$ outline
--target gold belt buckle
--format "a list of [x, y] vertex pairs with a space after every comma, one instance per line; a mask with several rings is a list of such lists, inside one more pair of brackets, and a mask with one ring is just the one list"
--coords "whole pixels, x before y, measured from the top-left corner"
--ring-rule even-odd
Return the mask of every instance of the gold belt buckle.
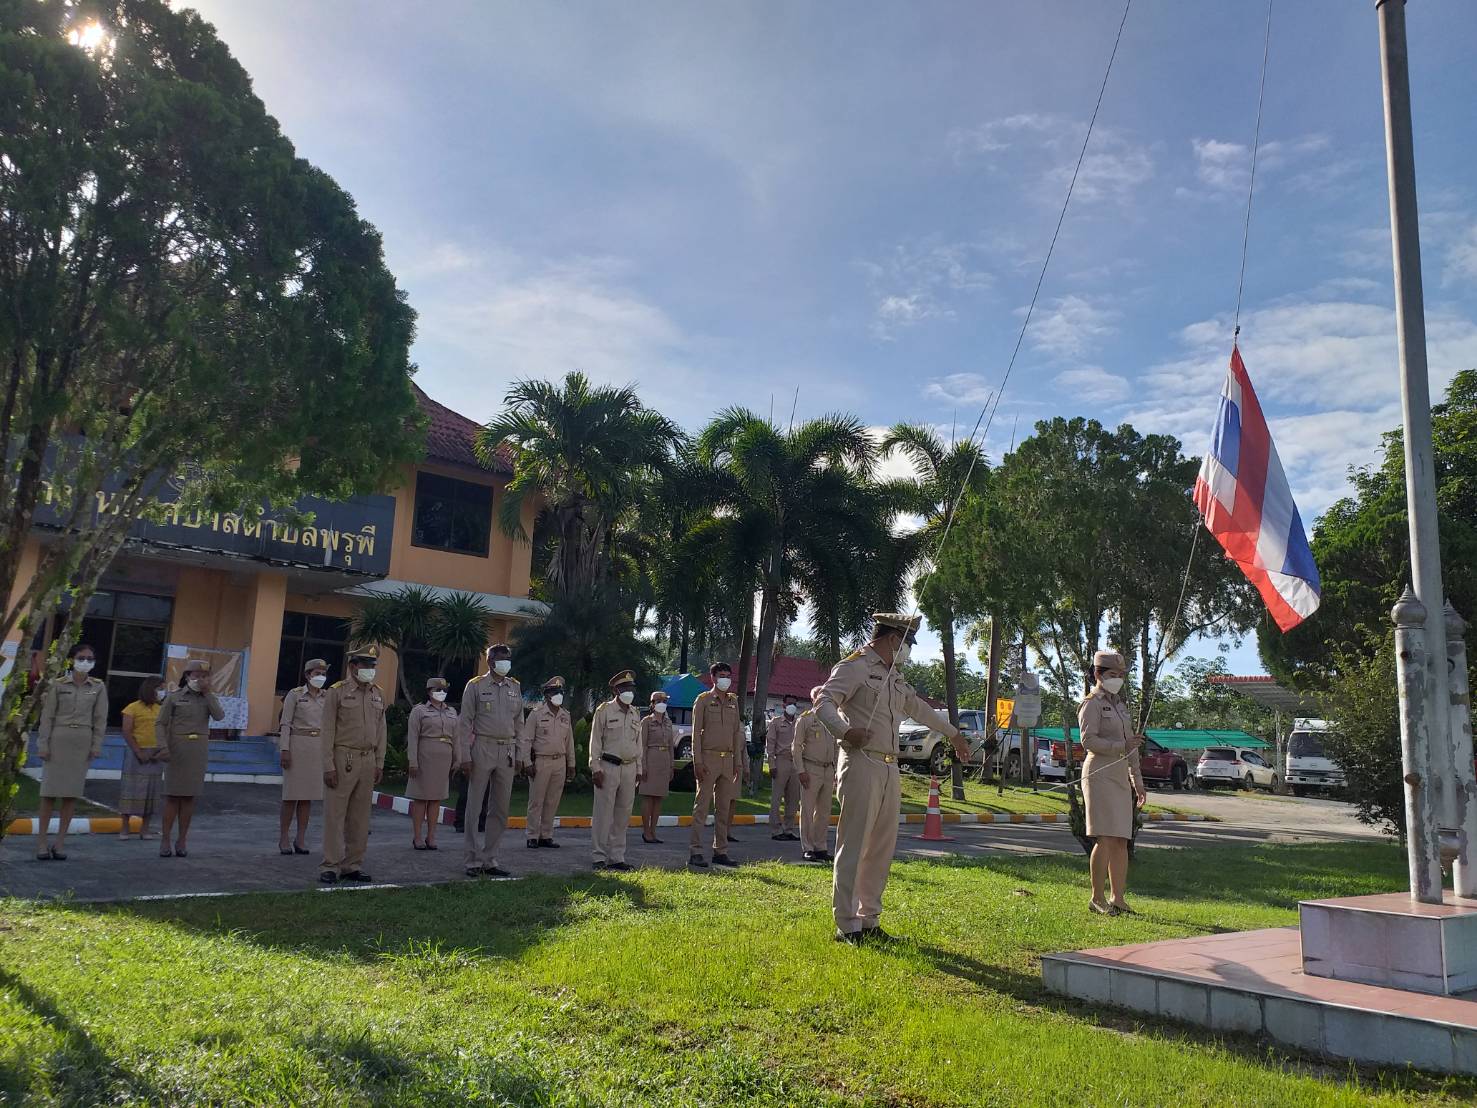
[[715, 751], [711, 752], [714, 756], [721, 757], [728, 757], [732, 755], [732, 752], [727, 750], [723, 750], [721, 751]]
[[201, 737], [199, 733], [187, 733], [184, 737], [190, 740], [197, 740]]

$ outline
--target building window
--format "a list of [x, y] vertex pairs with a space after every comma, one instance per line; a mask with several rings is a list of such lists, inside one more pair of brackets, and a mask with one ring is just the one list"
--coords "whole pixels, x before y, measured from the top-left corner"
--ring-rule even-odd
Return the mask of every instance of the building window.
[[492, 512], [493, 493], [491, 487], [433, 474], [422, 472], [417, 475], [413, 539], [413, 545], [484, 557], [488, 554]]
[[304, 683], [303, 666], [308, 659], [321, 658], [329, 664], [329, 683], [344, 678], [344, 656], [349, 633], [349, 620], [288, 611], [284, 613], [276, 686], [279, 696]]

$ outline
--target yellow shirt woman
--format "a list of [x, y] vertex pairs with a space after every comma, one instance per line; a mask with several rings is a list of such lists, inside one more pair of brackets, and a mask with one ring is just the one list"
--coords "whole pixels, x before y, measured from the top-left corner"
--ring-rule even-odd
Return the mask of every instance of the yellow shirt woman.
[[158, 702], [147, 704], [137, 700], [128, 705], [122, 710], [122, 714], [131, 718], [133, 726], [133, 735], [136, 745], [141, 748], [150, 749], [158, 747], [155, 729], [161, 706]]

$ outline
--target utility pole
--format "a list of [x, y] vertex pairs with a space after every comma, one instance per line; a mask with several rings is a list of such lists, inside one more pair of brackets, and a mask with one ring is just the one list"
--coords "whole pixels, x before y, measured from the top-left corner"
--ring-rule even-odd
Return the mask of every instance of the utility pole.
[[1453, 740], [1445, 643], [1445, 602], [1442, 587], [1411, 114], [1404, 0], [1376, 0], [1380, 39], [1404, 441], [1404, 458], [1414, 599], [1434, 626], [1425, 632], [1424, 681], [1401, 681], [1401, 692], [1402, 702], [1402, 749], [1408, 815], [1414, 819], [1407, 836], [1412, 897], [1428, 902], [1441, 902], [1441, 885], [1431, 888], [1430, 875], [1443, 838], [1456, 856], [1455, 883], [1458, 896], [1477, 896], [1477, 870], [1468, 851], [1477, 847], [1470, 729], [1461, 752]]

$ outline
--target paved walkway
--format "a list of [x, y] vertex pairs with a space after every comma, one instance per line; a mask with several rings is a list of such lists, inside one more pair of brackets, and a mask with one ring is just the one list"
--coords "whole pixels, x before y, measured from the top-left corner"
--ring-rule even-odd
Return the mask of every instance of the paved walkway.
[[[115, 834], [69, 836], [66, 861], [34, 861], [35, 836], [9, 835], [0, 845], [0, 895], [101, 901], [149, 897], [317, 889], [319, 810], [315, 807], [309, 856], [281, 856], [277, 850], [277, 787], [223, 784], [209, 788], [196, 816], [188, 858], [159, 858], [158, 841], [118, 840]], [[1225, 822], [1147, 825], [1139, 843], [1150, 848], [1370, 839], [1374, 833], [1356, 822], [1348, 805], [1319, 801], [1217, 794], [1184, 798], [1184, 806], [1206, 811]], [[397, 813], [375, 810], [366, 868], [378, 883], [404, 885], [463, 880], [463, 837], [448, 827], [440, 829], [436, 853], [412, 851], [408, 818]], [[951, 842], [921, 842], [917, 825], [900, 828], [897, 857], [913, 859], [1017, 853], [1076, 853], [1079, 848], [1066, 827], [1047, 824], [946, 825]], [[582, 828], [555, 831], [562, 849], [527, 850], [521, 830], [510, 830], [503, 839], [498, 862], [514, 874], [587, 872], [590, 865], [590, 832]], [[627, 861], [636, 866], [685, 867], [690, 829], [662, 828], [660, 846], [641, 843], [639, 829], [629, 831]], [[776, 859], [801, 865], [799, 844], [774, 842], [765, 826], [742, 827], [730, 854], [741, 863]], [[116, 782], [96, 782], [88, 786], [101, 804], [116, 800]]]

